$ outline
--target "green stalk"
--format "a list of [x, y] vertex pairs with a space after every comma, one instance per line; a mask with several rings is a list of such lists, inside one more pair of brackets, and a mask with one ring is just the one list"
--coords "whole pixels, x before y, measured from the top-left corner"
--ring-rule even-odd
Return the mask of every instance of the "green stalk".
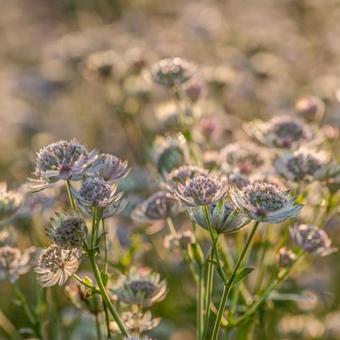
[[221, 300], [215, 322], [212, 335], [211, 340], [216, 340], [218, 336], [221, 324], [222, 317], [224, 312], [227, 300], [234, 280], [242, 262], [244, 257], [246, 254], [255, 233], [260, 222], [256, 221], [253, 227], [244, 247], [236, 265], [230, 278], [224, 288]]
[[100, 324], [99, 316], [97, 312], [95, 315], [95, 317], [96, 331], [97, 335], [97, 339], [100, 340], [102, 339]]
[[75, 210], [77, 209], [77, 207], [74, 200], [73, 196], [71, 192], [71, 187], [70, 180], [66, 180], [66, 184], [67, 192], [70, 204], [72, 209]]
[[197, 339], [199, 340], [202, 338], [203, 318], [203, 270], [201, 266], [199, 269], [199, 273], [197, 285], [198, 286], [197, 293]]

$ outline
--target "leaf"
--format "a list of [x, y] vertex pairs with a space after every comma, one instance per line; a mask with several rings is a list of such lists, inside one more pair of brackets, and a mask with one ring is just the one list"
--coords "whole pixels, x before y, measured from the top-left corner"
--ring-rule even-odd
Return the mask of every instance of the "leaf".
[[249, 267], [244, 267], [239, 269], [235, 276], [235, 278], [233, 282], [233, 285], [241, 281], [247, 277], [254, 269], [255, 268]]

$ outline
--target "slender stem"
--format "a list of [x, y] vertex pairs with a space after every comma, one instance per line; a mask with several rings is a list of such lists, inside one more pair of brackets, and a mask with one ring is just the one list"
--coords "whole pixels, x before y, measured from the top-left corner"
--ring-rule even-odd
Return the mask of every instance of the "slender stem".
[[107, 233], [106, 231], [104, 218], [102, 218], [102, 226], [104, 238], [105, 243], [104, 254], [104, 274], [107, 275], [108, 273], [108, 250], [109, 246], [108, 242]]
[[234, 280], [245, 255], [246, 255], [248, 249], [259, 224], [259, 223], [260, 222], [256, 221], [252, 229], [240, 256], [238, 260], [231, 276], [224, 288], [221, 300], [215, 322], [212, 335], [211, 340], [216, 340], [218, 336], [221, 324], [221, 321], [225, 308], [228, 297]]
[[19, 287], [15, 282], [13, 286], [18, 299], [20, 300], [21, 305], [22, 305], [32, 327], [36, 335], [39, 339], [42, 339], [41, 328], [41, 326], [38, 318], [36, 314], [33, 309], [29, 305], [25, 296]]
[[197, 293], [197, 339], [200, 340], [202, 336], [203, 320], [203, 270], [201, 266], [199, 269], [199, 275], [197, 285], [198, 286]]
[[69, 201], [72, 209], [75, 210], [77, 209], [75, 202], [75, 201], [71, 192], [71, 187], [70, 180], [66, 180], [66, 185]]
[[107, 338], [110, 339], [111, 339], [110, 321], [109, 316], [108, 309], [106, 304], [104, 300], [103, 299], [103, 304], [105, 317], [107, 333]]
[[175, 228], [171, 217], [168, 217], [166, 220], [171, 234], [174, 235], [178, 234], [177, 233]]
[[98, 232], [97, 227], [97, 211], [98, 211], [97, 207], [93, 207], [92, 210], [92, 225], [91, 242], [91, 248], [94, 249], [96, 245]]
[[95, 315], [96, 331], [97, 335], [97, 339], [100, 340], [102, 339], [101, 330], [100, 324], [99, 315], [97, 312]]

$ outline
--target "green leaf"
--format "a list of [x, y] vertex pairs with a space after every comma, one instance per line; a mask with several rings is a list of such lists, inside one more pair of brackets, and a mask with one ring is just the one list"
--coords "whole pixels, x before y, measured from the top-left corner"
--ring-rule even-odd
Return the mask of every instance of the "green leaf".
[[239, 269], [235, 276], [235, 278], [233, 282], [233, 285], [241, 281], [247, 277], [247, 276], [255, 269], [251, 267], [244, 267]]

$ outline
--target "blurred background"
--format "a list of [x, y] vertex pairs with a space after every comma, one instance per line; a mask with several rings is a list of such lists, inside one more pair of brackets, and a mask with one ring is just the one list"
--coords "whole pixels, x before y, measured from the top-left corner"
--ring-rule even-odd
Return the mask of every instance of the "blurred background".
[[[60, 139], [76, 138], [91, 149], [95, 147], [128, 160], [133, 170], [122, 186], [132, 202], [156, 190], [151, 164], [154, 154], [152, 146], [156, 136], [171, 132], [173, 108], [166, 103], [167, 93], [151, 83], [146, 72], [151, 65], [163, 57], [178, 56], [193, 62], [197, 68], [198, 81], [204, 98], [196, 108], [200, 117], [219, 117], [218, 132], [214, 133], [213, 147], [223, 147], [228, 140], [239, 138], [240, 123], [257, 117], [265, 119], [278, 114], [292, 112], [297, 99], [305, 95], [316, 95], [324, 101], [327, 113], [322, 122], [322, 128], [330, 140], [335, 154], [340, 157], [339, 141], [340, 115], [340, 2], [336, 0], [232, 0], [228, 1], [140, 0], [2, 0], [0, 6], [0, 181], [7, 181], [11, 189], [19, 187], [34, 170], [35, 153], [43, 146]], [[293, 285], [310, 298], [290, 302], [277, 302], [281, 308], [271, 310], [272, 323], [267, 323], [269, 339], [340, 339], [339, 284], [340, 254], [325, 259], [317, 259], [311, 267], [302, 268], [304, 275], [297, 274]], [[162, 235], [155, 236], [153, 245], [144, 241], [138, 231], [131, 236], [131, 231], [136, 229], [129, 218], [112, 221], [113, 228], [119, 225], [120, 247], [128, 249], [134, 246], [143, 248], [143, 263], [148, 263], [168, 280], [170, 289], [166, 300], [153, 309], [163, 320], [153, 334], [158, 339], [193, 340], [195, 319], [194, 292], [187, 269], [176, 260], [164, 262], [165, 252], [160, 245], [157, 258], [153, 247], [162, 241]], [[22, 233], [18, 240], [24, 245], [29, 244], [31, 228], [37, 228], [48, 220], [55, 203], [45, 195], [26, 204], [29, 208], [18, 217], [14, 227]], [[51, 329], [64, 320], [69, 330], [58, 339], [91, 339], [91, 325], [82, 322], [90, 317], [86, 314], [78, 322], [61, 288], [50, 299], [58, 301], [61, 319]], [[11, 288], [2, 282], [0, 307], [18, 328], [25, 325], [25, 318], [11, 300]], [[110, 50], [116, 62], [97, 72], [101, 61], [93, 57], [93, 53]], [[334, 216], [329, 222], [329, 232], [337, 245], [340, 238], [335, 232], [340, 217]], [[23, 289], [30, 295], [30, 285], [34, 283], [33, 274], [22, 278]], [[124, 267], [132, 261], [127, 250], [119, 265]], [[210, 129], [202, 118], [197, 129]], [[32, 210], [40, 214], [38, 223]]]

